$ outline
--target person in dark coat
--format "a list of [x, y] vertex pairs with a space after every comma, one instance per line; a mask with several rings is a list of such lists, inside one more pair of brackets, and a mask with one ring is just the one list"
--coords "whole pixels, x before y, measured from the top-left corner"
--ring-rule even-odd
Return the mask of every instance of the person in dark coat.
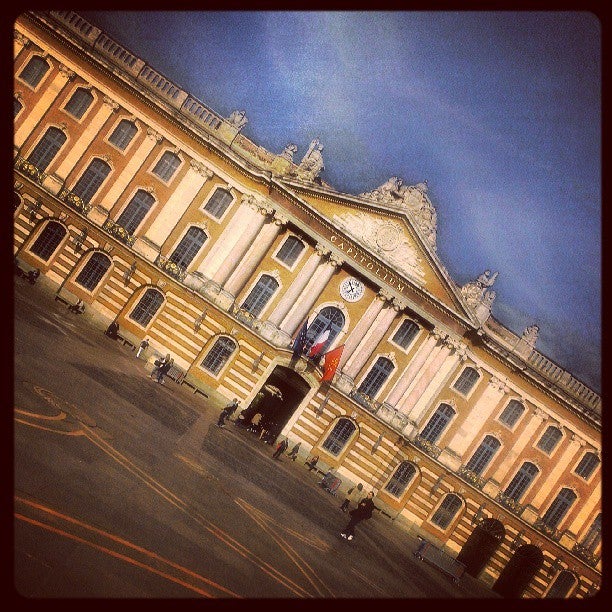
[[157, 371], [156, 378], [156, 382], [161, 383], [159, 384], [164, 384], [164, 377], [169, 371], [172, 367], [174, 363], [174, 358], [167, 359], [167, 358], [159, 367]]
[[371, 518], [375, 506], [373, 500], [374, 493], [371, 490], [358, 504], [357, 508], [351, 511], [350, 512], [351, 518], [348, 524], [340, 535], [347, 540], [353, 540], [355, 527], [359, 522]]
[[287, 439], [283, 439], [278, 445], [273, 455], [274, 460], [275, 459], [279, 459], [281, 455], [285, 452], [288, 447], [288, 444]]
[[229, 404], [224, 407], [220, 414], [217, 424], [218, 427], [224, 427], [226, 419], [228, 419], [235, 411], [239, 405], [239, 402], [237, 398], [234, 398]]

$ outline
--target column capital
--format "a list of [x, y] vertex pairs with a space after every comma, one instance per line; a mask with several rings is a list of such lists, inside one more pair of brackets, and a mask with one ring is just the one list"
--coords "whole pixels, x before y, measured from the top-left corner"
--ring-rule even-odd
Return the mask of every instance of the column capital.
[[288, 218], [285, 216], [281, 214], [276, 211], [274, 211], [273, 216], [273, 223], [278, 226], [280, 227], [284, 227], [288, 222]]
[[115, 112], [120, 108], [119, 104], [117, 103], [108, 96], [105, 95], [103, 98], [103, 103], [111, 108], [112, 111]]
[[207, 180], [211, 179], [214, 173], [203, 164], [197, 161], [192, 159], [190, 162], [190, 168], [196, 173], [202, 176]]
[[76, 75], [74, 71], [71, 70], [66, 66], [64, 64], [60, 64], [58, 69], [59, 71], [61, 76], [62, 76], [69, 81], [75, 78]]
[[569, 433], [571, 433], [570, 438], [570, 444], [572, 444], [581, 447], [585, 447], [587, 443], [586, 442], [586, 441], [577, 434], [572, 432]]
[[543, 410], [540, 408], [534, 408], [533, 415], [535, 417], [543, 421], [545, 421], [549, 419], [550, 418], [548, 414]]
[[26, 47], [31, 43], [30, 39], [25, 36], [20, 32], [16, 30], [14, 32], [14, 41], [20, 44], [24, 47]]
[[319, 243], [317, 243], [315, 247], [315, 253], [321, 257], [323, 257], [329, 255], [332, 251]]
[[407, 307], [408, 303], [406, 300], [399, 298], [392, 298], [392, 301], [393, 307], [396, 312], [400, 312], [402, 311]]
[[505, 381], [503, 381], [495, 376], [492, 376], [488, 382], [489, 386], [500, 391], [504, 394], [508, 393], [510, 390]]
[[384, 288], [380, 288], [376, 296], [376, 299], [378, 299], [384, 302], [390, 302], [393, 300], [393, 296], [389, 291]]
[[156, 131], [151, 128], [147, 128], [147, 135], [150, 139], [154, 140], [158, 143], [159, 143], [163, 140], [163, 136]]
[[328, 261], [327, 263], [331, 265], [336, 268], [337, 268], [341, 267], [344, 262], [344, 259], [340, 256], [336, 254], [332, 253], [329, 256]]
[[444, 331], [438, 327], [434, 327], [434, 328], [431, 333], [432, 336], [437, 340], [442, 340], [444, 341], [448, 336], [448, 334]]

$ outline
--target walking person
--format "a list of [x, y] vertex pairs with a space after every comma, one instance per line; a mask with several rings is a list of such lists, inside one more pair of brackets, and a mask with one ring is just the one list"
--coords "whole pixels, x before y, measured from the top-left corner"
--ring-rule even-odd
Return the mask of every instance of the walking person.
[[220, 414], [217, 424], [217, 426], [221, 428], [224, 427], [226, 419], [228, 419], [235, 411], [239, 405], [239, 402], [237, 398], [234, 398], [229, 404], [224, 407]]
[[301, 443], [299, 440], [293, 447], [289, 453], [288, 456], [290, 458], [294, 461], [298, 458], [297, 457]]
[[148, 348], [149, 344], [148, 340], [145, 338], [140, 344], [138, 350], [135, 357], [139, 358], [142, 352], [146, 350]]
[[305, 462], [305, 463], [309, 468], [309, 472], [316, 468], [319, 459], [319, 455], [314, 455]]
[[351, 502], [358, 503], [361, 499], [362, 495], [363, 487], [362, 483], [358, 483], [357, 485], [352, 487], [348, 490], [345, 498], [340, 508], [343, 512], [347, 512], [348, 509]]
[[349, 541], [353, 539], [355, 527], [359, 522], [371, 518], [375, 506], [373, 500], [374, 493], [371, 490], [358, 504], [357, 508], [350, 511], [351, 518], [348, 524], [341, 533], [341, 536]]
[[160, 368], [168, 362], [169, 362], [170, 358], [169, 352], [166, 356], [159, 360], [155, 360], [154, 363], [154, 367], [150, 375], [152, 379], [153, 378], [157, 380], [159, 372]]
[[288, 444], [287, 439], [283, 439], [277, 446], [275, 451], [273, 455], [273, 458], [279, 460], [281, 455], [285, 452], [288, 446]]

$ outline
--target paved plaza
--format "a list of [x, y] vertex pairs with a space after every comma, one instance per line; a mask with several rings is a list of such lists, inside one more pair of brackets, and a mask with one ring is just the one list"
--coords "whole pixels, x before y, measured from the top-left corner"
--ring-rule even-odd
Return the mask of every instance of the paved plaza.
[[14, 314], [14, 589], [17, 597], [34, 598], [324, 598], [498, 598], [487, 586], [466, 574], [456, 585], [437, 569], [418, 560], [413, 554], [420, 543], [415, 533], [376, 511], [372, 519], [360, 524], [352, 543], [338, 537], [348, 518], [339, 509], [342, 500], [317, 486], [321, 476], [308, 470], [303, 461], [272, 460], [273, 448], [231, 422], [223, 430], [214, 425], [226, 399], [211, 391], [207, 398], [168, 379], [163, 386], [150, 379], [150, 366], [128, 347], [103, 335], [106, 323], [89, 308], [84, 315], [75, 315], [53, 297], [56, 287], [45, 277], [33, 286], [15, 277]]

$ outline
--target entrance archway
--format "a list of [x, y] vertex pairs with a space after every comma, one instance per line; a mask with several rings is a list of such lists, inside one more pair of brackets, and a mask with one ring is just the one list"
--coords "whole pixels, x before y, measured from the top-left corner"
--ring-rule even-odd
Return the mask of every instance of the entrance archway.
[[[277, 365], [272, 372], [262, 387], [262, 393], [258, 393], [244, 412], [244, 426], [248, 425], [257, 413], [262, 413], [262, 422], [267, 422], [270, 427], [272, 441], [276, 438], [291, 417], [310, 389], [309, 385], [299, 374], [289, 367]], [[282, 395], [281, 399], [265, 391], [265, 385], [271, 385], [278, 388]]]
[[493, 586], [493, 590], [506, 598], [520, 598], [528, 584], [535, 575], [542, 565], [544, 556], [541, 550], [535, 545], [530, 544], [519, 547], [502, 572]]
[[505, 536], [505, 530], [501, 522], [496, 519], [490, 518], [482, 521], [474, 530], [465, 543], [457, 557], [457, 560], [465, 564], [467, 573], [474, 577], [478, 577], [480, 573], [492, 556]]

